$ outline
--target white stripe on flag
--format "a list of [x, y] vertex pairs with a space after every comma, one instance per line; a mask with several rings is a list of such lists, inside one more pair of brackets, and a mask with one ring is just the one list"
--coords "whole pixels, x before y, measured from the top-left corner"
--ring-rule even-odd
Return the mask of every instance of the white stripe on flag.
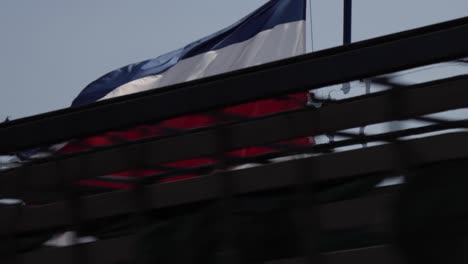
[[234, 44], [215, 51], [210, 51], [181, 61], [164, 73], [135, 80], [125, 84], [115, 89], [100, 100], [131, 94], [174, 84], [219, 74], [244, 68], [266, 63], [273, 61], [303, 54], [305, 53], [305, 21], [304, 20], [282, 24], [268, 30], [262, 31], [254, 37], [246, 41]]

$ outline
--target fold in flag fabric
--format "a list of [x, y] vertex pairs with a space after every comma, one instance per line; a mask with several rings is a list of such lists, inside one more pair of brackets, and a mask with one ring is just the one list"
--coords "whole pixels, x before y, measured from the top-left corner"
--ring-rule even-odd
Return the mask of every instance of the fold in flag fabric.
[[[182, 48], [143, 62], [131, 64], [106, 74], [88, 85], [73, 101], [72, 107], [77, 107], [99, 101], [202, 78], [282, 59], [305, 53], [305, 32], [306, 0], [271, 0], [255, 11], [231, 26], [211, 35], [189, 44]], [[142, 125], [121, 131], [113, 131], [95, 136], [68, 142], [59, 152], [64, 153], [83, 151], [94, 147], [110, 145], [143, 138], [163, 136], [192, 129], [211, 126], [217, 124], [253, 118], [304, 107], [307, 101], [307, 93], [296, 93], [223, 108], [212, 112], [184, 116], [149, 124]], [[172, 181], [197, 176], [197, 173], [180, 173], [167, 178], [162, 177], [175, 170], [186, 171], [195, 168], [212, 165], [219, 161], [214, 158], [201, 158], [154, 165], [154, 167], [116, 173], [91, 180], [83, 180], [79, 184], [96, 187], [113, 189], [132, 188], [131, 180], [137, 177], [162, 175], [160, 181]], [[234, 151], [224, 154], [230, 157], [248, 157], [278, 151], [286, 146], [311, 144], [309, 137], [258, 147], [252, 147]], [[190, 100], [190, 98], [181, 98], [181, 100]]]

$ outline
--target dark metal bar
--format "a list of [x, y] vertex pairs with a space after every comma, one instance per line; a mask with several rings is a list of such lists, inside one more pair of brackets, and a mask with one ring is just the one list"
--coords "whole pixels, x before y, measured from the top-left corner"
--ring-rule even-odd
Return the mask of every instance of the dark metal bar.
[[[223, 195], [219, 177], [229, 177], [233, 179], [235, 188], [233, 192], [238, 195], [297, 186], [298, 182], [297, 177], [294, 173], [297, 168], [306, 168], [310, 171], [318, 164], [325, 169], [319, 171], [313, 181], [319, 182], [376, 174], [395, 172], [396, 161], [392, 160], [394, 147], [392, 144], [380, 146], [290, 161], [262, 166], [249, 169], [223, 172], [188, 180], [167, 184], [156, 184], [144, 187], [149, 196], [149, 206], [153, 209], [163, 208], [217, 199]], [[415, 157], [412, 165], [421, 165], [439, 161], [468, 157], [468, 133], [453, 133], [402, 142], [401, 144], [415, 152], [422, 154]], [[86, 197], [82, 201], [83, 206], [82, 215], [84, 221], [133, 213], [137, 211], [132, 200], [132, 191], [117, 191], [115, 192]], [[67, 205], [63, 201], [39, 207], [27, 207], [24, 211], [24, 216], [21, 223], [18, 223], [18, 229], [22, 232], [71, 225], [73, 221], [63, 212]], [[49, 215], [54, 215], [53, 219]]]
[[[352, 263], [371, 264], [375, 263], [390, 264], [399, 264], [408, 263], [402, 257], [398, 250], [394, 246], [388, 245], [379, 245], [374, 247], [360, 248], [338, 252], [332, 252], [324, 254], [324, 262], [332, 264]], [[293, 259], [289, 259], [270, 261], [265, 264], [305, 264], [307, 263], [304, 259], [298, 258]]]
[[[294, 92], [314, 89], [332, 84], [340, 83], [428, 64], [459, 58], [468, 55], [468, 17], [454, 21], [362, 42], [269, 64], [205, 79], [176, 85], [165, 88], [106, 101], [75, 109], [67, 109], [10, 122], [0, 125], [0, 153], [5, 153], [39, 145], [57, 142], [71, 138], [80, 137], [129, 126], [221, 107], [232, 104]], [[186, 102], [189, 97], [190, 103]]]
[[[136, 234], [142, 237], [146, 231], [147, 232], [146, 226], [150, 223], [147, 215], [151, 208], [149, 195], [146, 188], [144, 188], [145, 182], [143, 177], [137, 177], [135, 181], [135, 186], [130, 191], [131, 195], [130, 200], [133, 204], [136, 209], [130, 217], [132, 217], [135, 219], [133, 229]], [[145, 148], [141, 148], [138, 153], [127, 153], [126, 158], [130, 160], [130, 164], [132, 165], [132, 169], [139, 170], [146, 169], [147, 165], [145, 161], [145, 157], [147, 152]], [[133, 251], [132, 255], [137, 256], [139, 251], [138, 246], [132, 245], [128, 251]], [[134, 262], [136, 264], [144, 264], [144, 260], [140, 259]]]
[[[332, 142], [330, 143], [320, 144], [304, 147], [290, 148], [277, 152], [264, 154], [251, 157], [239, 158], [230, 158], [225, 161], [228, 166], [236, 166], [249, 163], [265, 163], [272, 159], [300, 154], [325, 153], [329, 153], [329, 150], [337, 148], [346, 147], [359, 144], [366, 144], [372, 142], [383, 142], [392, 143], [396, 142], [403, 137], [420, 135], [427, 133], [439, 132], [450, 129], [464, 128], [468, 127], [468, 119], [464, 120], [456, 121], [441, 121], [437, 124], [413, 128], [373, 135], [362, 135], [364, 136], [350, 134], [351, 139]], [[145, 182], [149, 183], [153, 183], [159, 180], [167, 179], [179, 175], [193, 174], [194, 175], [205, 175], [211, 173], [216, 167], [212, 165], [211, 165], [185, 169], [173, 169], [166, 173], [159, 174], [155, 176], [147, 176]], [[121, 181], [130, 182], [127, 179]], [[346, 133], [342, 135], [347, 135]]]
[[[20, 263], [18, 257], [22, 249], [19, 241], [20, 239], [18, 235], [19, 231], [18, 224], [22, 221], [23, 213], [25, 206], [19, 199], [16, 203], [7, 205], [2, 203], [0, 206], [0, 215], [2, 216], [0, 220], [0, 263], [15, 264]], [[24, 190], [20, 179], [19, 179], [10, 186], [14, 195], [10, 197], [21, 196], [21, 194]], [[24, 170], [22, 179], [28, 179], [31, 175], [31, 170]]]
[[296, 209], [291, 212], [295, 223], [295, 230], [298, 240], [301, 241], [302, 250], [304, 255], [305, 263], [311, 264], [316, 263], [323, 263], [323, 259], [319, 251], [319, 244], [324, 227], [321, 220], [318, 200], [318, 196], [315, 183], [316, 183], [315, 177], [319, 174], [322, 167], [320, 163], [315, 163], [315, 166], [312, 168], [303, 163], [303, 166], [297, 166], [291, 174], [295, 176], [297, 181], [297, 186], [295, 189], [295, 198], [291, 207]]
[[[133, 263], [134, 256], [130, 250], [134, 245], [137, 238], [135, 237], [124, 237], [122, 238], [105, 240], [79, 246], [84, 247], [89, 254], [89, 258], [87, 264], [104, 264], [127, 263]], [[51, 248], [29, 253], [23, 254], [19, 256], [21, 264], [38, 263], [59, 264], [72, 263], [71, 256], [72, 258], [76, 246], [70, 246], [72, 247], [60, 248]]]
[[386, 264], [402, 264], [406, 262], [402, 257], [397, 249], [390, 245], [380, 245], [382, 246], [377, 246], [340, 252], [326, 254], [326, 263], [334, 264], [351, 263], [371, 264], [375, 263]]
[[18, 263], [18, 257], [21, 251], [19, 244], [17, 233], [17, 228], [18, 224], [21, 220], [23, 209], [23, 204], [16, 204], [12, 205], [0, 205], [0, 214], [2, 214], [2, 218], [0, 221], [1, 226], [0, 231], [0, 259], [2, 263], [10, 264], [14, 264]]
[[343, 18], [344, 22], [343, 23], [343, 44], [346, 45], [351, 44], [352, 40], [352, 0], [344, 0], [344, 7]]
[[[405, 263], [397, 250], [392, 245], [378, 245], [373, 247], [359, 248], [344, 251], [328, 252], [323, 254], [324, 262], [329, 264], [358, 263], [369, 264], [373, 263], [392, 264], [401, 264]], [[89, 248], [91, 258], [87, 264], [104, 264], [127, 263], [132, 263], [134, 256], [130, 255], [128, 249], [132, 247], [136, 241], [136, 237], [124, 237], [116, 239], [100, 241], [84, 246]], [[46, 263], [51, 264], [59, 264], [68, 263], [68, 256], [74, 248], [69, 246], [68, 248], [43, 250], [38, 252], [34, 252], [22, 255], [21, 258], [22, 264]], [[303, 264], [307, 263], [303, 258], [289, 259], [266, 262], [269, 264]]]
[[[401, 119], [464, 107], [468, 107], [468, 101], [463, 98], [468, 98], [468, 77], [459, 77], [440, 82], [436, 82], [405, 89], [401, 91], [403, 97], [408, 106], [407, 111], [399, 113], [390, 111], [388, 100], [392, 95], [388, 93], [377, 94], [330, 105], [319, 110], [312, 109], [283, 114], [244, 123], [222, 126], [215, 129], [205, 129], [195, 133], [191, 133], [180, 136], [128, 144], [107, 149], [65, 157], [60, 160], [29, 165], [35, 175], [29, 179], [27, 185], [44, 188], [54, 184], [56, 179], [54, 174], [55, 162], [65, 163], [77, 169], [70, 170], [75, 179], [82, 179], [125, 170], [133, 167], [126, 153], [137, 156], [141, 148], [147, 148], [145, 160], [148, 164], [158, 164], [170, 161], [219, 154], [235, 149], [293, 138], [329, 132], [371, 124]], [[0, 193], [7, 195], [10, 191], [9, 187], [22, 175], [21, 171], [29, 167], [25, 167], [2, 173], [0, 177]], [[230, 131], [234, 139], [224, 144], [222, 148], [214, 143], [218, 130]], [[80, 161], [85, 159], [87, 166], [86, 175], [79, 173]], [[322, 119], [319, 130], [317, 126], [320, 114]], [[346, 116], [346, 119], [337, 117]], [[184, 153], [178, 150], [185, 149]]]
[[[318, 208], [321, 220], [324, 224], [323, 226], [325, 230], [337, 230], [362, 226], [365, 225], [374, 228], [379, 228], [385, 230], [390, 230], [392, 220], [386, 216], [385, 211], [394, 201], [397, 197], [394, 190], [378, 192], [369, 196], [356, 199], [337, 202], [329, 204], [321, 205]], [[81, 246], [88, 254], [89, 258], [87, 263], [97, 263], [94, 261], [101, 261], [98, 263], [118, 263], [118, 261], [131, 261], [134, 256], [131, 250], [139, 236], [131, 236], [119, 238], [102, 240]], [[24, 264], [39, 260], [48, 261], [45, 263], [53, 263], [60, 260], [64, 263], [70, 263], [70, 257], [77, 246], [72, 247], [59, 249], [44, 249], [34, 252], [24, 254], [20, 257]], [[328, 255], [334, 255], [333, 251], [325, 254]], [[346, 213], [346, 217], [342, 216]]]

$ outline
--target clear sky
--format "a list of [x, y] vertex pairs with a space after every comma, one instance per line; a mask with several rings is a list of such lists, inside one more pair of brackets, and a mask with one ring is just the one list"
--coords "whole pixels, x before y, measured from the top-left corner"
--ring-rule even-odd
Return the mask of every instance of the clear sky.
[[[182, 46], [231, 24], [263, 4], [267, 0], [79, 0], [0, 0], [0, 119], [9, 116], [17, 118], [49, 111], [69, 106], [73, 98], [90, 82], [107, 72], [127, 64], [154, 57]], [[353, 0], [353, 41], [357, 41], [468, 15], [468, 0]], [[312, 13], [314, 50], [340, 45], [342, 36], [342, 0], [312, 0]]]

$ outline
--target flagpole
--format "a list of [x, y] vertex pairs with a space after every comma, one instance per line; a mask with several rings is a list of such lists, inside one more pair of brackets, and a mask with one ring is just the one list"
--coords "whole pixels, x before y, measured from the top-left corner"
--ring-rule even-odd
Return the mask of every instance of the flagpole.
[[[352, 40], [352, 0], [344, 0], [343, 19], [343, 45], [347, 45], [351, 44]], [[344, 94], [345, 94], [349, 93], [350, 89], [350, 83], [344, 83], [342, 87], [342, 90]]]
[[[352, 0], [344, 0], [343, 9], [343, 45], [347, 45], [351, 44], [352, 40]], [[350, 92], [351, 86], [349, 82], [342, 84], [342, 88], [341, 89], [344, 94], [348, 94]], [[330, 142], [334, 142], [334, 134], [327, 135], [329, 136]], [[360, 129], [360, 133], [362, 131], [363, 134], [363, 129]]]
[[343, 18], [344, 16], [343, 27], [343, 45], [347, 45], [351, 44], [352, 38], [352, 0], [344, 0], [344, 13]]
[[[343, 17], [343, 45], [347, 45], [351, 44], [352, 40], [352, 0], [344, 0]], [[349, 92], [350, 90], [350, 83], [344, 83], [342, 89], [345, 94]], [[365, 126], [359, 128], [359, 133], [360, 137], [365, 135]], [[370, 92], [370, 85], [372, 85], [368, 82], [365, 82], [366, 89], [365, 94], [371, 93]], [[362, 143], [363, 147], [365, 147], [368, 145], [366, 143]]]

